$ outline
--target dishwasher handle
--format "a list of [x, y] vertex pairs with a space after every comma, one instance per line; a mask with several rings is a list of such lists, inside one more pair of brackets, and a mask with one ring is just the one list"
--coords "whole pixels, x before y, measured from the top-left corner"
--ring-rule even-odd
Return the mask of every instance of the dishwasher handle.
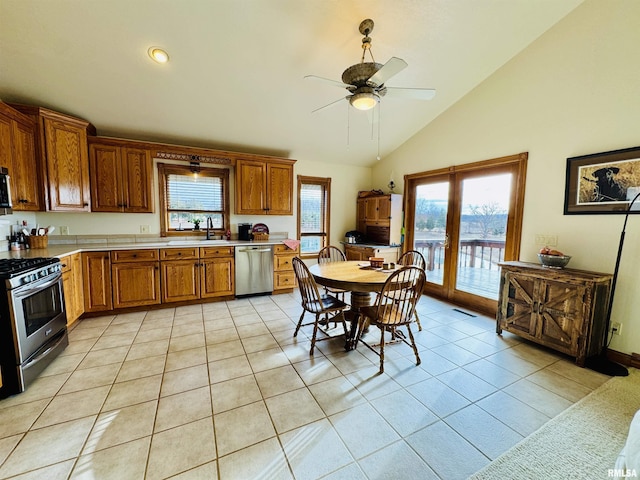
[[245, 247], [237, 249], [240, 252], [257, 252], [255, 253], [272, 252], [271, 248], [255, 247]]

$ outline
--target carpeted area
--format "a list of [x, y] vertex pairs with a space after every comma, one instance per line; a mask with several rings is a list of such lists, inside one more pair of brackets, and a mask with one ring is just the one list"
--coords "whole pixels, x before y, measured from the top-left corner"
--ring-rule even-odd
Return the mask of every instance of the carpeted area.
[[628, 377], [615, 377], [566, 410], [475, 474], [469, 478], [475, 480], [503, 479], [532, 480], [547, 479], [605, 479], [609, 477], [608, 470], [614, 468], [616, 459], [626, 440], [630, 423], [636, 411], [640, 409], [640, 370], [630, 369]]

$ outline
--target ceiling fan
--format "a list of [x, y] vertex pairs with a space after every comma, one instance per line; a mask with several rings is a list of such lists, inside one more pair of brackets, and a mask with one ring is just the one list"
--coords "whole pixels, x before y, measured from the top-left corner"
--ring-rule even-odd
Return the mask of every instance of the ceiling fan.
[[[343, 99], [347, 99], [352, 106], [359, 110], [369, 110], [377, 106], [383, 96], [424, 100], [431, 100], [435, 95], [435, 90], [426, 88], [411, 88], [391, 87], [385, 86], [388, 80], [408, 66], [405, 61], [394, 56], [384, 64], [376, 63], [371, 50], [371, 39], [368, 35], [373, 31], [374, 23], [372, 19], [364, 19], [359, 26], [359, 31], [363, 35], [362, 44], [363, 51], [360, 63], [348, 67], [342, 74], [342, 82], [312, 75], [304, 76], [305, 79], [317, 80], [347, 89], [350, 93]], [[341, 98], [312, 112], [316, 112], [344, 100]], [[364, 62], [367, 51], [371, 58], [372, 62]]]

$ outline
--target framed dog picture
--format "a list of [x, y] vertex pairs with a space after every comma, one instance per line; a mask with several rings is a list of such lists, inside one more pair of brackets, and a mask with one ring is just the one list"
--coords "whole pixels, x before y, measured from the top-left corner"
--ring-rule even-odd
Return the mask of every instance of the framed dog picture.
[[[564, 214], [625, 214], [629, 209], [629, 205], [640, 191], [640, 147], [625, 149], [570, 158], [567, 158]], [[640, 199], [632, 205], [630, 213], [640, 213]]]

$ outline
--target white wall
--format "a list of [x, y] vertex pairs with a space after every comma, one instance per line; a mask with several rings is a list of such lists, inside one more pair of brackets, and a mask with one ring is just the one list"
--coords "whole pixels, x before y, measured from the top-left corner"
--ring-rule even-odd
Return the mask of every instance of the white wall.
[[[435, 121], [374, 167], [373, 185], [387, 184], [391, 170], [402, 189], [402, 175], [529, 151], [521, 260], [535, 262], [538, 247], [533, 240], [536, 233], [558, 235], [558, 249], [573, 256], [570, 267], [613, 273], [623, 217], [619, 215], [563, 215], [566, 158], [575, 156], [631, 147], [640, 146], [640, 63], [637, 58], [640, 41], [640, 2], [635, 0], [588, 0], [561, 21]], [[629, 220], [611, 321], [623, 323], [622, 336], [614, 336], [611, 348], [625, 353], [640, 352], [640, 297], [637, 285], [640, 268], [640, 218], [632, 215]]]
[[[294, 190], [297, 190], [297, 175], [331, 177], [331, 243], [335, 244], [343, 239], [345, 231], [355, 229], [356, 201], [358, 191], [369, 189], [371, 182], [371, 168], [298, 160], [294, 166]], [[141, 225], [149, 225], [151, 234], [160, 234], [160, 222], [158, 213], [150, 214], [86, 213], [49, 213], [39, 212], [34, 215], [13, 214], [12, 218], [7, 217], [11, 223], [24, 218], [31, 222], [33, 218], [41, 225], [67, 226], [71, 235], [139, 234]], [[237, 233], [237, 223], [265, 223], [272, 232], [287, 232], [292, 239], [297, 236], [296, 225], [297, 195], [294, 195], [294, 216], [263, 216], [231, 215], [230, 220], [233, 233]], [[158, 190], [157, 171], [154, 167], [154, 198], [157, 212]], [[234, 207], [234, 178], [232, 169], [230, 178], [231, 190], [231, 211]]]

